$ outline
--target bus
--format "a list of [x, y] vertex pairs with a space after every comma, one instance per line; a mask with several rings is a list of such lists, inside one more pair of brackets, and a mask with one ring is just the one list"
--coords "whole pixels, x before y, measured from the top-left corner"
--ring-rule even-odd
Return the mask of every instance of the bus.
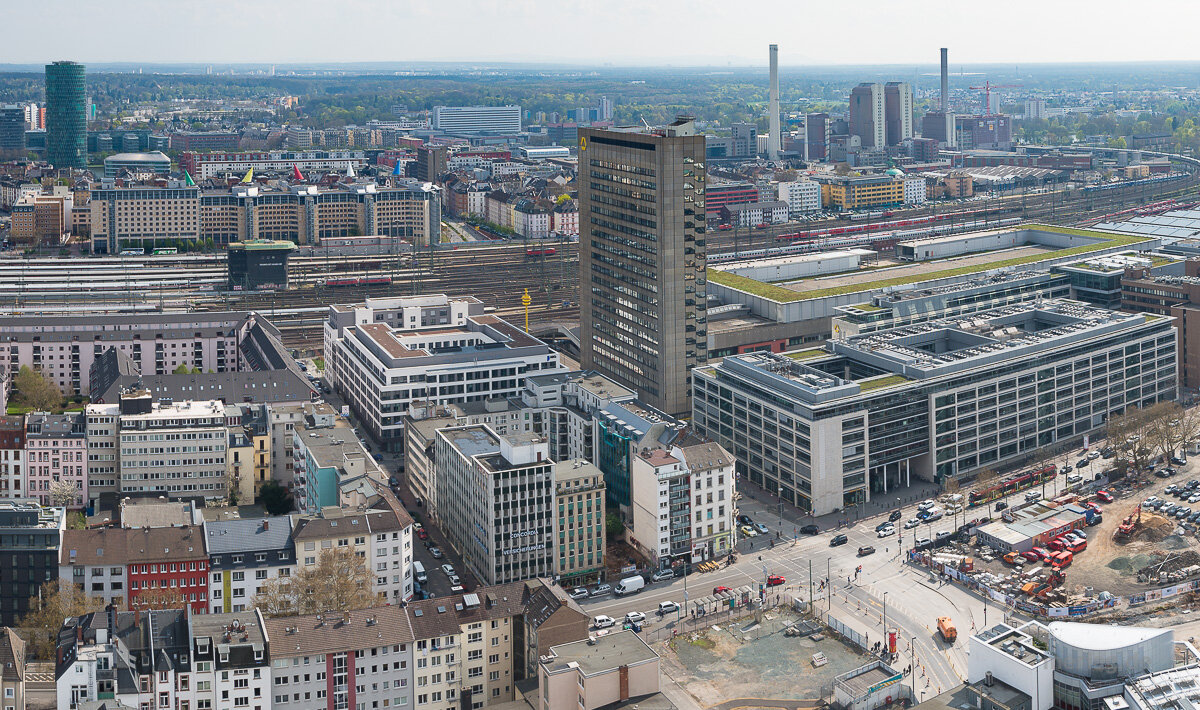
[[127, 249], [120, 251], [119, 256], [141, 256], [145, 254], [145, 250], [142, 248], [137, 248], [135, 249]]
[[174, 255], [178, 253], [178, 249], [173, 247], [164, 247], [160, 248], [155, 248], [152, 253], [154, 255]]

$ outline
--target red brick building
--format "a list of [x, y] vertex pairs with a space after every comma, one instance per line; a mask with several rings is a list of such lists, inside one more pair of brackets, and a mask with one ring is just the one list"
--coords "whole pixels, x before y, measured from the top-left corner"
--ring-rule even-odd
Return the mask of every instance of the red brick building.
[[209, 563], [201, 526], [186, 526], [127, 530], [126, 562], [130, 609], [137, 609], [139, 596], [155, 589], [166, 589], [179, 592], [192, 608], [193, 613], [202, 614], [208, 610], [209, 583]]

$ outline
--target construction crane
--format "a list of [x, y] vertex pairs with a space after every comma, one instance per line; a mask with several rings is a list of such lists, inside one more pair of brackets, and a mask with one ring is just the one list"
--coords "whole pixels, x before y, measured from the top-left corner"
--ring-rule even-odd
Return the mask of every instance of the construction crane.
[[992, 85], [989, 81], [985, 81], [985, 86], [972, 86], [967, 88], [974, 90], [980, 90], [985, 92], [983, 115], [990, 115], [991, 111], [990, 96], [991, 89], [1004, 88], [1019, 88], [1023, 85]]

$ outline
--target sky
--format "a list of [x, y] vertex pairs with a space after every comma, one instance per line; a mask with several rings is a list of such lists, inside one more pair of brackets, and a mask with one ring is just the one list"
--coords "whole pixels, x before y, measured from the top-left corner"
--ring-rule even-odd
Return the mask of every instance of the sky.
[[576, 65], [713, 66], [765, 64], [768, 43], [780, 44], [780, 65], [935, 64], [940, 46], [950, 47], [952, 64], [998, 63], [1003, 64], [1200, 60], [1192, 34], [1200, 21], [1198, 0], [1158, 0], [1141, 13], [1137, 5], [1109, 0], [843, 0], [409, 0], [255, 0], [227, 1], [121, 0], [117, 2], [38, 0], [0, 3], [4, 42], [0, 42], [0, 63], [37, 64], [62, 58], [85, 62], [314, 63], [454, 61], [469, 62], [550, 62]]

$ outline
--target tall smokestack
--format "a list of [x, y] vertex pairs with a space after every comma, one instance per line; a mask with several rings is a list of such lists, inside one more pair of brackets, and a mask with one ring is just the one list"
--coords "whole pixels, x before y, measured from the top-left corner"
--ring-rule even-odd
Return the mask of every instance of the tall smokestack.
[[948, 48], [940, 48], [940, 80], [941, 98], [940, 109], [943, 114], [948, 112]]
[[771, 44], [769, 48], [770, 79], [769, 98], [769, 135], [768, 156], [770, 160], [775, 161], [779, 160], [779, 153], [781, 144], [778, 64], [778, 48], [777, 44]]

